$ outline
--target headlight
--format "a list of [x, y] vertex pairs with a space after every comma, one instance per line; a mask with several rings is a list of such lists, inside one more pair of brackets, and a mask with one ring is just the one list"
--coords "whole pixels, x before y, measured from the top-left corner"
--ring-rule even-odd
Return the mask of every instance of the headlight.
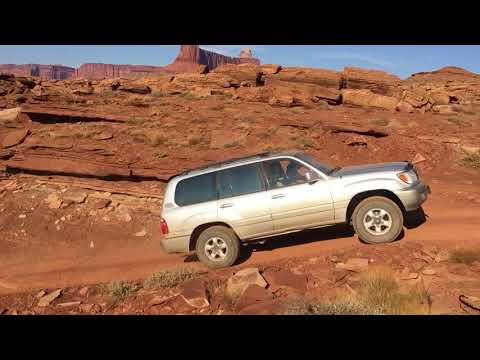
[[400, 180], [404, 182], [404, 183], [411, 184], [415, 183], [418, 179], [418, 177], [414, 171], [412, 170], [410, 170], [410, 171], [398, 173], [397, 176]]

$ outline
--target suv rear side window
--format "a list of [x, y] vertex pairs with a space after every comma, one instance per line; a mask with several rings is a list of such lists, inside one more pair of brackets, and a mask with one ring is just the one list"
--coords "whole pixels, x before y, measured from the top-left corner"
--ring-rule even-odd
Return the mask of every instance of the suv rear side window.
[[218, 196], [215, 181], [215, 172], [211, 173], [205, 174], [182, 180], [177, 184], [175, 192], [175, 203], [181, 206], [191, 205], [210, 201], [217, 200]]
[[262, 172], [259, 163], [250, 164], [236, 167], [221, 171], [218, 172], [219, 180], [219, 194], [221, 199], [235, 196], [239, 196], [258, 192], [265, 191], [265, 184]]

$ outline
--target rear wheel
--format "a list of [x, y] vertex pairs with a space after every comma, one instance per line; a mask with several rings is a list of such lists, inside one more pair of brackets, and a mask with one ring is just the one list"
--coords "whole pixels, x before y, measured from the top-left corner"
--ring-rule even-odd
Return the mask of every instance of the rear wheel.
[[352, 217], [352, 221], [355, 231], [361, 240], [367, 243], [374, 244], [391, 242], [397, 239], [403, 228], [403, 213], [397, 204], [386, 197], [376, 196], [365, 199], [358, 204], [353, 213]]
[[239, 254], [239, 240], [233, 230], [224, 226], [213, 226], [204, 230], [198, 237], [196, 245], [196, 253], [199, 260], [207, 266], [211, 268], [222, 268], [232, 266], [238, 258]]

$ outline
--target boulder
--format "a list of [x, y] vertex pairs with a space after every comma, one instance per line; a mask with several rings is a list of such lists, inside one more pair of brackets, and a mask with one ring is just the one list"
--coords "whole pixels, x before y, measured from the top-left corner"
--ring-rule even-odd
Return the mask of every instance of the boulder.
[[401, 112], [412, 113], [414, 110], [413, 106], [407, 102], [405, 101], [401, 101], [397, 104], [396, 109], [397, 111]]
[[421, 163], [422, 162], [426, 161], [426, 158], [422, 155], [420, 153], [416, 153], [416, 154], [412, 161], [410, 162], [413, 164]]
[[245, 83], [251, 86], [263, 85], [262, 80], [263, 73], [260, 66], [253, 64], [242, 64], [238, 65], [232, 64], [224, 64], [214, 69], [213, 73], [226, 75], [230, 77], [239, 83]]
[[126, 85], [122, 85], [118, 87], [118, 90], [131, 93], [140, 94], [150, 94], [151, 92], [151, 88], [148, 86], [142, 86]]
[[441, 114], [455, 114], [454, 108], [450, 105], [435, 105], [432, 107], [432, 111]]
[[15, 107], [17, 108], [13, 108], [5, 110], [0, 111], [0, 125], [5, 124], [11, 123], [15, 123], [18, 119], [21, 109], [20, 107]]
[[428, 104], [428, 99], [426, 95], [426, 93], [419, 91], [415, 91], [405, 90], [403, 93], [402, 97], [402, 101], [403, 101], [409, 104], [413, 107], [416, 108], [420, 108]]
[[67, 193], [63, 195], [63, 200], [65, 201], [74, 203], [79, 204], [84, 203], [87, 197], [87, 194], [83, 193], [75, 193], [71, 192], [73, 193]]
[[204, 308], [210, 305], [207, 294], [204, 279], [193, 279], [182, 284], [182, 289], [181, 296], [186, 303], [195, 308]]
[[466, 153], [470, 155], [477, 154], [479, 154], [480, 152], [480, 146], [465, 145], [461, 145], [461, 150]]
[[282, 69], [283, 68], [279, 65], [271, 64], [264, 64], [266, 65], [261, 65], [260, 68], [261, 72], [266, 75], [273, 75], [279, 73]]
[[391, 96], [396, 96], [398, 92], [398, 88], [401, 83], [401, 78], [383, 71], [365, 69], [354, 67], [345, 67], [342, 76], [343, 89], [366, 89], [376, 94]]
[[398, 102], [396, 98], [387, 96], [379, 95], [374, 93], [369, 90], [351, 90], [347, 89], [341, 91], [342, 99], [342, 104], [349, 105], [365, 107], [373, 107], [388, 110], [395, 110]]
[[[297, 67], [286, 67], [281, 69], [278, 73], [270, 76], [274, 79], [292, 83], [303, 83], [319, 85], [326, 88], [330, 88], [338, 90], [340, 89], [342, 78], [341, 73], [331, 70], [309, 68]], [[266, 77], [266, 84], [267, 82], [270, 77]]]
[[277, 97], [275, 96], [270, 99], [268, 103], [272, 106], [275, 107], [288, 107], [301, 106], [303, 102], [299, 99], [295, 97], [287, 95], [283, 95], [285, 96], [279, 96]]
[[17, 145], [23, 142], [25, 139], [29, 134], [30, 133], [28, 129], [24, 129], [20, 130], [17, 130], [9, 132], [3, 139], [2, 143], [2, 147], [5, 148], [9, 148]]
[[226, 289], [226, 295], [232, 299], [236, 299], [241, 296], [246, 289], [251, 285], [257, 285], [263, 288], [265, 288], [268, 284], [259, 272], [258, 268], [247, 268], [242, 270], [241, 270], [236, 273], [228, 279]]
[[429, 94], [430, 102], [435, 105], [448, 105], [450, 102], [450, 97], [448, 94], [448, 93], [441, 91], [436, 91], [434, 92], [430, 92]]
[[60, 199], [58, 195], [54, 193], [51, 193], [45, 200], [45, 201], [50, 209], [59, 209], [62, 204], [62, 199]]

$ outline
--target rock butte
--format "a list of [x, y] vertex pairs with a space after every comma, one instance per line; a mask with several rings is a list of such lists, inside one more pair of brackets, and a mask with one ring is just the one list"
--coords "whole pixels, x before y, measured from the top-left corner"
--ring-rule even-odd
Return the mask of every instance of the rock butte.
[[87, 63], [83, 64], [77, 69], [70, 67], [59, 65], [50, 65], [28, 64], [23, 65], [7, 64], [0, 65], [0, 72], [13, 74], [17, 76], [30, 76], [37, 77], [48, 80], [61, 80], [77, 78], [94, 79], [112, 78], [130, 75], [137, 76], [145, 76], [150, 74], [163, 73], [194, 72], [198, 71], [200, 65], [205, 66], [208, 70], [212, 70], [222, 64], [260, 64], [259, 60], [252, 57], [251, 50], [246, 48], [242, 50], [239, 57], [231, 57], [223, 55], [210, 51], [202, 49], [197, 45], [181, 45], [179, 54], [171, 64], [163, 67], [159, 66], [137, 65], [125, 65], [94, 63]]

